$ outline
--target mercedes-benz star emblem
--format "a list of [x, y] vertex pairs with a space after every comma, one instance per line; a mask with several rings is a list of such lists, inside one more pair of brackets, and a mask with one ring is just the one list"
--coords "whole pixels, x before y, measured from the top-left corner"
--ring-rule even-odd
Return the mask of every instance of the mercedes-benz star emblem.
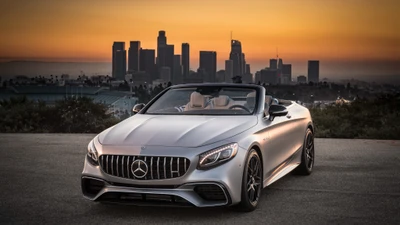
[[145, 161], [141, 160], [136, 160], [132, 163], [131, 168], [131, 170], [133, 174], [136, 178], [142, 178], [146, 176], [148, 171], [148, 166]]

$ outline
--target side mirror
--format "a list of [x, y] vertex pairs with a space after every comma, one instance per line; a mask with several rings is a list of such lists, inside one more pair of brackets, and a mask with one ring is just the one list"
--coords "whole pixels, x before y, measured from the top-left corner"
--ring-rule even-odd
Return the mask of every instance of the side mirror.
[[140, 104], [136, 104], [133, 108], [132, 110], [134, 115], [135, 114], [136, 114], [145, 107], [145, 104], [143, 103], [138, 103]]
[[269, 107], [269, 111], [268, 111], [270, 116], [270, 120], [272, 120], [276, 117], [282, 116], [286, 116], [288, 113], [288, 111], [286, 107], [282, 105], [272, 105]]

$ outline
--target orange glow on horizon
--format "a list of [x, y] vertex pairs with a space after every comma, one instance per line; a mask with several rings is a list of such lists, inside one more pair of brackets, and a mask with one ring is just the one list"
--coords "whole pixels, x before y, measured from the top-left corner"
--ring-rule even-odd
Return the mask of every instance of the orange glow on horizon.
[[0, 3], [1, 8], [6, 9], [0, 16], [0, 28], [2, 32], [0, 39], [0, 58], [34, 59], [44, 58], [60, 60], [65, 59], [76, 59], [76, 61], [111, 61], [111, 48], [113, 41], [125, 41], [128, 49], [130, 40], [140, 40], [143, 48], [155, 49], [158, 31], [165, 30], [168, 44], [175, 44], [175, 54], [181, 54], [181, 43], [186, 42], [190, 43], [191, 62], [198, 59], [200, 50], [216, 50], [219, 63], [229, 57], [229, 38], [232, 30], [234, 39], [240, 40], [248, 62], [264, 60], [275, 57], [277, 47], [281, 56], [285, 61], [314, 59], [327, 60], [400, 60], [400, 20], [396, 12], [400, 7], [400, 2], [395, 0], [352, 0], [346, 1], [292, 0], [280, 1], [252, 0], [222, 0], [218, 1], [210, 0], [128, 0], [113, 1], [103, 0], [71, 0], [67, 3], [63, 1], [11, 1], [7, 0]]

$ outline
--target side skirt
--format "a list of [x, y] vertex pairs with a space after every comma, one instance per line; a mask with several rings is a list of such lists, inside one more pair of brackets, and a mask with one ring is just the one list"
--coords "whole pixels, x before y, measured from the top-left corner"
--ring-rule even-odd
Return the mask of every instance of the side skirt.
[[276, 168], [268, 178], [264, 179], [263, 183], [263, 187], [269, 186], [270, 185], [284, 176], [292, 171], [298, 166], [300, 165], [301, 161], [301, 157], [303, 146], [300, 147], [300, 148], [296, 150], [296, 152]]

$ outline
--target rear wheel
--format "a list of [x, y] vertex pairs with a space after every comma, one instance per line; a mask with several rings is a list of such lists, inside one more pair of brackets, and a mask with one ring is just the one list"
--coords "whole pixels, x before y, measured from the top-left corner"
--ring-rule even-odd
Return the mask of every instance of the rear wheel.
[[249, 153], [245, 164], [242, 182], [241, 202], [235, 207], [240, 211], [249, 212], [255, 210], [258, 204], [262, 189], [262, 165], [261, 160], [256, 150], [252, 149]]
[[303, 175], [307, 175], [311, 174], [313, 169], [314, 163], [314, 154], [315, 156], [314, 147], [314, 136], [311, 130], [308, 128], [306, 132], [303, 148], [301, 159], [301, 164], [294, 170], [295, 174]]

